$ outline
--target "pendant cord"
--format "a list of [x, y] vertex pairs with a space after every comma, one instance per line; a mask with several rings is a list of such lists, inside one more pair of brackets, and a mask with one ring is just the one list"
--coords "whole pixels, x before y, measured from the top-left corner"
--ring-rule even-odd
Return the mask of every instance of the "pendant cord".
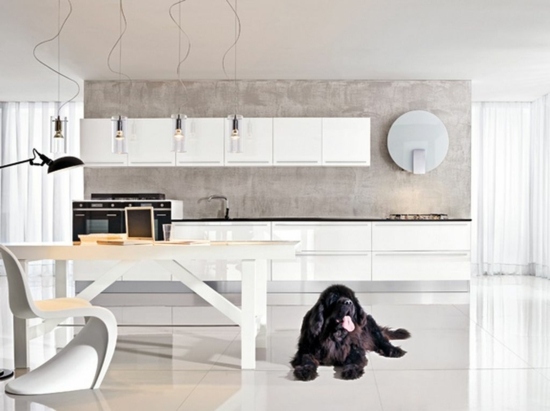
[[[57, 60], [58, 65], [57, 68], [59, 72], [60, 70], [61, 51], [60, 44], [60, 34], [57, 38], [57, 52], [58, 62]], [[58, 0], [58, 31], [59, 31], [61, 24], [61, 0]], [[58, 105], [57, 103], [58, 109], [61, 102], [60, 93], [61, 95], [60, 88], [61, 88], [60, 83], [60, 76], [58, 76], [58, 80], [57, 84], [58, 88], [57, 93], [58, 91]], [[58, 114], [59, 116], [59, 111]]]
[[[118, 75], [118, 85], [119, 103], [118, 101], [119, 109], [119, 114], [121, 109], [121, 91], [122, 75], [129, 81], [132, 79], [129, 76], [122, 72], [122, 39], [127, 29], [127, 22], [123, 7], [122, 0], [119, 0], [119, 36], [109, 53], [107, 59], [107, 64], [110, 71]], [[119, 46], [119, 70], [117, 71], [112, 68], [110, 61], [112, 55], [118, 44]], [[122, 23], [124, 23], [124, 29], [122, 29]]]
[[[55, 36], [49, 39], [43, 41], [37, 44], [36, 45], [33, 50], [33, 57], [41, 64], [55, 73], [59, 76], [64, 78], [70, 81], [75, 84], [77, 88], [77, 92], [72, 98], [60, 105], [58, 103], [58, 109], [57, 114], [60, 115], [60, 112], [63, 106], [72, 101], [79, 95], [80, 91], [80, 86], [77, 81], [60, 72], [60, 45], [59, 38], [62, 31], [66, 23], [71, 15], [73, 10], [71, 0], [68, 0], [69, 7], [69, 11], [67, 15], [63, 21], [61, 25], [59, 25], [60, 17], [60, 3], [58, 9], [58, 23], [59, 29]], [[40, 59], [37, 55], [37, 49], [44, 44], [55, 40], [58, 39], [58, 71]], [[58, 76], [58, 99], [60, 102], [60, 79]]]
[[232, 10], [235, 16], [235, 40], [231, 46], [227, 50], [223, 56], [222, 61], [222, 67], [225, 75], [227, 79], [231, 79], [230, 78], [227, 73], [225, 64], [225, 60], [228, 53], [234, 48], [234, 81], [235, 111], [235, 115], [237, 114], [238, 104], [237, 71], [237, 44], [240, 38], [241, 34], [241, 22], [237, 12], [237, 0], [235, 0], [235, 7], [228, 1], [230, 0], [225, 0], [226, 2]]
[[[181, 65], [185, 62], [189, 55], [191, 50], [191, 43], [189, 37], [181, 25], [181, 4], [187, 0], [181, 0], [170, 6], [169, 11], [170, 17], [179, 30], [178, 35], [178, 63], [176, 73], [177, 71], [178, 80], [183, 90], [187, 100], [188, 100], [188, 92], [186, 87], [184, 83], [181, 78]], [[182, 32], [184, 34], [187, 42], [187, 50], [185, 56], [181, 59], [181, 36]], [[178, 8], [178, 20], [177, 22], [172, 13], [172, 10], [177, 4]], [[181, 113], [181, 101], [178, 107], [178, 113]]]

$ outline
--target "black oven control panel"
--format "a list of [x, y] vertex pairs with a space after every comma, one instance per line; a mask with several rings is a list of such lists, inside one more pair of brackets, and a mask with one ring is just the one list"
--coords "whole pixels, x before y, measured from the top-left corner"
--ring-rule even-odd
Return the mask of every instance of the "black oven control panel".
[[153, 200], [149, 200], [143, 201], [139, 200], [133, 201], [115, 201], [111, 200], [109, 201], [73, 201], [73, 210], [107, 210], [120, 209], [122, 210], [127, 207], [152, 207], [155, 209], [171, 209], [171, 201]]

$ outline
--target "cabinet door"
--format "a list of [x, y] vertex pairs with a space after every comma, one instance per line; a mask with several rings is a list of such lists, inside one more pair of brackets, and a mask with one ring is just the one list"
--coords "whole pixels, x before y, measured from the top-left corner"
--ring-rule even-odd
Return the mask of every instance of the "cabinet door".
[[339, 281], [348, 280], [371, 281], [371, 223], [326, 222], [320, 223], [298, 222], [274, 222], [272, 229], [272, 240], [300, 241], [297, 251], [297, 259], [289, 260], [272, 260], [272, 281], [306, 281], [310, 280], [327, 281]]
[[129, 121], [128, 165], [133, 166], [175, 166], [175, 154], [172, 150], [172, 140], [174, 132], [171, 119], [134, 119]]
[[448, 252], [373, 252], [372, 263], [372, 277], [373, 281], [427, 281], [450, 280], [469, 280], [471, 275], [470, 251], [450, 251]]
[[297, 249], [299, 253], [307, 251], [327, 252], [337, 251], [346, 252], [367, 251], [371, 251], [371, 223], [364, 223], [328, 222], [324, 223], [292, 222], [273, 222], [273, 240], [294, 241], [301, 241]]
[[371, 254], [367, 253], [354, 255], [339, 254], [309, 255], [301, 255], [293, 260], [276, 260], [272, 261], [272, 281], [279, 281], [371, 281]]
[[233, 153], [229, 152], [230, 147], [229, 140], [231, 123], [229, 119], [225, 119], [224, 133], [225, 157], [225, 166], [269, 166], [273, 164], [273, 118], [244, 118], [242, 122], [241, 139], [241, 153]]
[[274, 153], [274, 164], [280, 166], [309, 166], [321, 164], [322, 142], [322, 118], [274, 118], [273, 123]]
[[224, 162], [224, 118], [192, 118], [187, 120], [186, 129], [187, 136], [186, 145], [187, 152], [176, 154], [177, 165], [182, 166], [222, 166]]
[[454, 251], [459, 250], [470, 251], [470, 222], [386, 222], [374, 223], [373, 230], [373, 250], [378, 251]]
[[334, 166], [366, 166], [370, 165], [370, 118], [322, 118], [323, 165]]
[[[270, 240], [270, 222], [246, 223], [228, 223], [224, 222], [216, 223], [182, 223], [173, 223], [172, 234], [175, 239], [196, 239], [216, 241], [223, 241]], [[242, 262], [239, 260], [212, 260], [210, 261], [198, 260], [192, 261], [181, 261], [180, 263], [203, 280], [240, 280], [242, 275]], [[267, 277], [269, 280], [270, 276], [268, 271]]]
[[128, 154], [113, 154], [112, 151], [112, 123], [111, 119], [80, 119], [80, 148], [81, 152], [80, 157], [86, 166], [126, 166], [128, 162]]

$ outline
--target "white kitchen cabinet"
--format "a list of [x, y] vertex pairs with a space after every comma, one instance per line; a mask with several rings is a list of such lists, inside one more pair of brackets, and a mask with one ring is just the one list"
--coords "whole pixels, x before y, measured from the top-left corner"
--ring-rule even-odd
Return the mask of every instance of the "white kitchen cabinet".
[[80, 157], [87, 167], [107, 167], [128, 166], [128, 154], [113, 154], [112, 151], [112, 123], [111, 119], [80, 119]]
[[186, 122], [186, 153], [176, 153], [176, 164], [179, 166], [223, 166], [224, 162], [224, 118], [189, 118]]
[[370, 166], [370, 118], [322, 118], [322, 164], [329, 166]]
[[281, 240], [300, 241], [297, 250], [297, 260], [272, 261], [272, 281], [305, 281], [309, 280], [330, 281], [371, 281], [371, 222], [272, 222], [272, 240]]
[[274, 153], [273, 151], [274, 165], [279, 166], [310, 166], [321, 165], [322, 161], [322, 118], [274, 118], [273, 123]]
[[129, 120], [128, 135], [128, 166], [135, 166], [143, 167], [151, 166], [175, 166], [175, 152], [173, 151], [172, 142], [174, 131], [171, 119], [162, 119], [133, 119]]
[[373, 251], [443, 251], [470, 250], [470, 222], [462, 222], [458, 221], [448, 222], [443, 221], [423, 222], [414, 221], [404, 222], [377, 222], [373, 223]]
[[[261, 241], [270, 240], [271, 236], [270, 222], [177, 222], [173, 224], [172, 233], [173, 239], [223, 241]], [[198, 260], [194, 261], [183, 261], [180, 263], [203, 280], [240, 280], [242, 273], [242, 262], [239, 260], [215, 260], [209, 261]], [[266, 278], [270, 278], [269, 272]]]
[[471, 274], [470, 257], [470, 222], [441, 222], [377, 222], [373, 224], [372, 243], [373, 250], [372, 265], [372, 280], [377, 281], [414, 281], [437, 280], [468, 280]]
[[241, 153], [230, 153], [230, 146], [229, 142], [232, 122], [226, 118], [224, 129], [225, 161], [225, 166], [269, 166], [273, 164], [273, 118], [243, 118], [240, 132], [241, 136], [240, 139]]
[[470, 260], [470, 252], [466, 251], [410, 252], [378, 252], [374, 251], [372, 261], [372, 279], [375, 281], [422, 281], [469, 280], [471, 271]]

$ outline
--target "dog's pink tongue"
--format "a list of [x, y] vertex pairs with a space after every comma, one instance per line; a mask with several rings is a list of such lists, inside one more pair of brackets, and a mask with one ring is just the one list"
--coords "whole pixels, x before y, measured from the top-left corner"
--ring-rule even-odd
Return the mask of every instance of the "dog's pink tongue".
[[350, 332], [354, 331], [355, 327], [355, 325], [352, 320], [350, 316], [344, 316], [342, 323], [343, 328]]

